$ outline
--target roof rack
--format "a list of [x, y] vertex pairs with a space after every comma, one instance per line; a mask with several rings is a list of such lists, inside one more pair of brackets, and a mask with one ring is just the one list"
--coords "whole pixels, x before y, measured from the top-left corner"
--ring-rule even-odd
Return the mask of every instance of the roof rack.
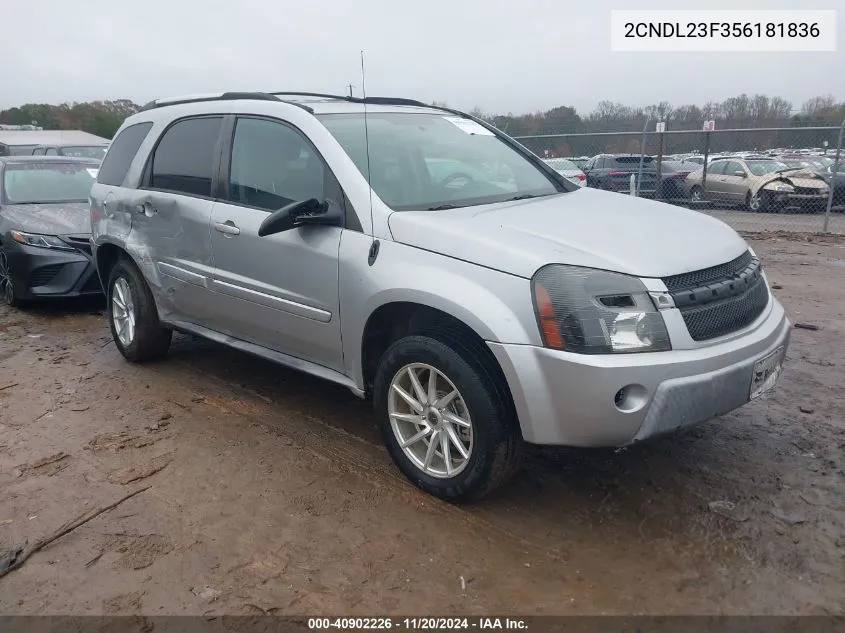
[[437, 107], [426, 104], [417, 100], [403, 98], [385, 97], [368, 97], [364, 98], [345, 95], [305, 92], [288, 92], [290, 91], [278, 92], [274, 92], [268, 93], [275, 96], [302, 96], [341, 100], [353, 103], [380, 105], [403, 105], [421, 107]]
[[162, 107], [182, 104], [215, 101], [242, 100], [252, 100], [275, 101], [282, 102], [299, 107], [313, 114], [313, 109], [303, 104], [284, 100], [273, 94], [261, 92], [238, 92], [234, 92], [214, 93], [210, 94], [194, 95], [153, 100], [144, 105], [140, 110], [142, 112]]
[[240, 100], [251, 100], [277, 101], [300, 107], [313, 115], [313, 109], [302, 103], [283, 99], [282, 97], [313, 97], [327, 99], [335, 99], [352, 103], [375, 105], [397, 105], [427, 108], [441, 111], [473, 120], [490, 129], [495, 129], [486, 122], [462, 111], [448, 107], [428, 104], [412, 99], [392, 97], [358, 97], [323, 93], [291, 91], [276, 91], [272, 92], [230, 92], [196, 95], [154, 100], [144, 105], [140, 111], [145, 111], [171, 105], [209, 101]]

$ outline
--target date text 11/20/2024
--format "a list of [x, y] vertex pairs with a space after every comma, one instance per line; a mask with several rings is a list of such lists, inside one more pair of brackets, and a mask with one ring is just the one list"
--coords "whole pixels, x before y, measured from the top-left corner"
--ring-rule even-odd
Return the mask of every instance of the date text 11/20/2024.
[[416, 617], [402, 618], [380, 617], [342, 617], [338, 618], [309, 618], [307, 623], [310, 630], [330, 630], [335, 629], [355, 631], [374, 630], [387, 630], [391, 629], [425, 631], [460, 630], [528, 630], [528, 624], [525, 619], [506, 617], [476, 617], [472, 618], [452, 617]]

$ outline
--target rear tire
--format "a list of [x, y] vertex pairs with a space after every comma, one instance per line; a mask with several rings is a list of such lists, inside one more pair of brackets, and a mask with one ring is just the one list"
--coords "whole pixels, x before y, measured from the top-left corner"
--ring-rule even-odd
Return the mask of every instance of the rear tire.
[[121, 258], [111, 271], [107, 288], [107, 306], [110, 329], [116, 346], [123, 356], [131, 362], [145, 362], [163, 357], [168, 351], [172, 337], [172, 330], [161, 326], [158, 317], [156, 306], [149, 287], [138, 268], [129, 259]]
[[[375, 376], [373, 398], [378, 424], [389, 453], [400, 470], [414, 485], [437, 497], [450, 501], [478, 499], [502, 485], [518, 470], [522, 452], [522, 438], [503, 385], [494, 372], [459, 338], [444, 333], [443, 340], [427, 336], [411, 335], [394, 342], [381, 357]], [[444, 409], [434, 405], [452, 390], [458, 392]], [[412, 371], [416, 373], [418, 382], [425, 393], [414, 393], [414, 384], [407, 375]], [[412, 396], [420, 407], [415, 407], [398, 394], [397, 387]], [[469, 428], [455, 424], [449, 429], [447, 423], [456, 418], [469, 423]], [[428, 381], [434, 369], [439, 377], [434, 380], [440, 386], [432, 389]], [[450, 475], [444, 455], [454, 464], [455, 474]], [[464, 445], [465, 455], [457, 448], [458, 440]], [[408, 411], [397, 411], [398, 406], [406, 407]], [[417, 417], [419, 421], [408, 421], [408, 417]]]

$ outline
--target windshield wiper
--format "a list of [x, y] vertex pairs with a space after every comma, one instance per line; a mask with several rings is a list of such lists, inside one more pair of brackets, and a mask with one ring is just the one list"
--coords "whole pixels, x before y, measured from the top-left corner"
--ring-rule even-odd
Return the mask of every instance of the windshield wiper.
[[540, 196], [538, 196], [534, 194], [521, 194], [508, 199], [505, 201], [514, 201], [539, 197]]
[[462, 206], [460, 205], [456, 205], [448, 203], [445, 203], [440, 205], [432, 207], [427, 208], [426, 210], [445, 210], [459, 208]]

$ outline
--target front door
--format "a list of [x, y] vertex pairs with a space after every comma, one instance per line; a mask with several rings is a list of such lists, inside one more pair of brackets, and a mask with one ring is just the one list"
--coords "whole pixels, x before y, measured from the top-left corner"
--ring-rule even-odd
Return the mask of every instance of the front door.
[[338, 291], [338, 252], [343, 229], [330, 226], [303, 226], [270, 236], [258, 237], [258, 229], [270, 213], [292, 202], [313, 198], [342, 203], [342, 194], [333, 176], [314, 147], [294, 128], [278, 120], [248, 117], [237, 117], [229, 157], [228, 178], [223, 191], [225, 201], [216, 202], [212, 210], [211, 240], [215, 266], [213, 288], [219, 297], [218, 328], [238, 338], [337, 370], [343, 370]]

